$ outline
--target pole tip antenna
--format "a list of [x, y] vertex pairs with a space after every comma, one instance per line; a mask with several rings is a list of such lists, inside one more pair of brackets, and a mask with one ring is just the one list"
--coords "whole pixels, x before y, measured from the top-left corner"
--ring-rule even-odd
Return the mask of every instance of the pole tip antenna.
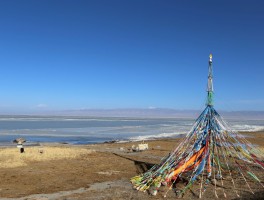
[[212, 62], [212, 56], [213, 58], [212, 54], [212, 52], [209, 56], [209, 62]]

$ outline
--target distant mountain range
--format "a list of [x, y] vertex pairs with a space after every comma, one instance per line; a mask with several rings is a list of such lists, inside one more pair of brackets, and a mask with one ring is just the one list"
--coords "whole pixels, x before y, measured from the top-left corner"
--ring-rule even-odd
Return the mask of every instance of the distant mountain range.
[[[86, 117], [84, 116], [91, 117], [116, 117], [149, 118], [194, 118], [198, 117], [202, 110], [181, 110], [161, 108], [150, 108], [148, 109], [86, 109], [72, 110], [50, 111], [45, 111], [22, 113], [16, 114], [18, 113], [0, 113], [0, 115], [28, 115], [33, 116], [31, 115], [46, 116], [75, 116]], [[224, 118], [231, 119], [249, 119], [256, 120], [260, 119], [264, 120], [264, 111], [230, 111], [232, 112], [218, 110], [218, 111]]]
[[[161, 108], [152, 108], [148, 109], [88, 109], [72, 110], [68, 110], [53, 112], [49, 114], [64, 116], [83, 116], [104, 117], [144, 117], [149, 118], [147, 117], [154, 118], [194, 118], [198, 117], [202, 110], [181, 110]], [[264, 119], [264, 111], [234, 111], [230, 112], [226, 111], [220, 111], [222, 110], [218, 111], [224, 118], [235, 119]]]

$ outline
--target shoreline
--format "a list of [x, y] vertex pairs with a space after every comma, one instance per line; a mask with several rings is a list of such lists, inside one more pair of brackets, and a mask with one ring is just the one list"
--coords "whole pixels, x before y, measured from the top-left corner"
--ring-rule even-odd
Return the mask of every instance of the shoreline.
[[[88, 143], [81, 143], [75, 142], [77, 143], [64, 142], [60, 142], [56, 141], [52, 142], [38, 142], [24, 143], [24, 146], [27, 147], [35, 146], [50, 145], [54, 146], [55, 145], [62, 145], [81, 146], [86, 145], [105, 144], [117, 143], [120, 144], [127, 143], [131, 143], [135, 142], [136, 143], [144, 141], [147, 142], [165, 140], [171, 140], [183, 138], [188, 134], [182, 133], [178, 133], [180, 134], [175, 134], [175, 136], [173, 137], [160, 137], [148, 139], [140, 140], [108, 140], [100, 142], [98, 142], [92, 143], [94, 142]], [[260, 130], [258, 131], [239, 131], [235, 132], [247, 138], [252, 138], [252, 134], [253, 135], [253, 137], [259, 136], [257, 137], [262, 137], [261, 133], [264, 137], [264, 130]], [[0, 143], [0, 148], [15, 147], [17, 145], [11, 142], [6, 142], [4, 143]]]

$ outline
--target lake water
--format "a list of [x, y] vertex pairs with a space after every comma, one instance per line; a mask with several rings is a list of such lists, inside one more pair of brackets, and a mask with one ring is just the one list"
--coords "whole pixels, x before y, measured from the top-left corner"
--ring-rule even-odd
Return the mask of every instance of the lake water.
[[[190, 130], [195, 119], [182, 119], [170, 118], [172, 119], [164, 118], [160, 119], [124, 118], [101, 118], [79, 117], [0, 117], [0, 145], [11, 145], [13, 140], [19, 137], [24, 137], [28, 142], [26, 143], [47, 142], [55, 142], [75, 144], [85, 144], [98, 143], [115, 140], [124, 141], [133, 140], [131, 141], [154, 139], [167, 137], [172, 138], [178, 137], [181, 134], [186, 134]], [[229, 120], [228, 123], [231, 128], [238, 131], [257, 131], [264, 130], [264, 120]]]

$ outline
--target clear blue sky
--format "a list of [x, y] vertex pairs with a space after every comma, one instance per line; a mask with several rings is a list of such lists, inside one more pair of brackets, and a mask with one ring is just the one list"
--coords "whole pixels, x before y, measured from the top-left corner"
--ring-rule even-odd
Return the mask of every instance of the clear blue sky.
[[161, 0], [83, 0], [34, 0], [30, 1], [0, 0], [0, 111], [50, 109], [50, 110], [90, 108], [146, 108], [151, 107], [185, 109], [200, 109], [204, 107], [209, 52], [213, 53], [215, 100], [215, 108], [229, 110], [264, 110], [264, 1], [248, 0], [191, 1]]

